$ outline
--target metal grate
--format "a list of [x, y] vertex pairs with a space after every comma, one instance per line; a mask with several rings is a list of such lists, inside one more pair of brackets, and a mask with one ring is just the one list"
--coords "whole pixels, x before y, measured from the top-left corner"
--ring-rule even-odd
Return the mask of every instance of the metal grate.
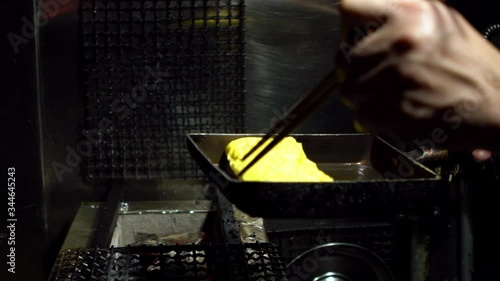
[[396, 245], [396, 235], [394, 226], [388, 225], [383, 225], [379, 226], [374, 226], [364, 227], [360, 226], [356, 227], [329, 229], [314, 229], [273, 232], [268, 232], [267, 234], [270, 242], [274, 243], [279, 246], [283, 260], [287, 263], [291, 262], [294, 258], [306, 251], [316, 246], [331, 242], [340, 242], [356, 244], [365, 247], [378, 255], [390, 268], [394, 270], [396, 265], [396, 260], [398, 257], [398, 249]]
[[185, 145], [185, 134], [189, 132], [244, 132], [244, 92], [243, 77], [244, 61], [243, 38], [244, 0], [86, 0], [81, 2], [81, 37], [83, 53], [83, 75], [84, 79], [86, 135], [92, 146], [85, 160], [86, 173], [89, 178], [200, 178], [202, 174], [191, 158]]
[[66, 251], [60, 254], [52, 270], [50, 281], [89, 280], [123, 281], [158, 280], [250, 280], [260, 281], [275, 280], [284, 280], [284, 268], [279, 258], [277, 249], [272, 244], [247, 244], [245, 245], [217, 246], [195, 245], [187, 246], [139, 247], [116, 248], [96, 250], [83, 249]]

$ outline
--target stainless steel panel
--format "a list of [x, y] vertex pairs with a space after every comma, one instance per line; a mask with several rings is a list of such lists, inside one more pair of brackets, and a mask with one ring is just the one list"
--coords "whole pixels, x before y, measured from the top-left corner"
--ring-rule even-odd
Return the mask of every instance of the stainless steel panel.
[[[339, 30], [340, 23], [336, 7], [339, 1], [315, 0], [252, 0], [247, 2], [246, 17], [246, 71], [247, 109], [248, 118], [247, 122], [248, 132], [265, 132], [277, 118], [301, 96], [311, 90], [334, 66], [334, 57], [340, 42]], [[332, 101], [321, 111], [316, 114], [297, 131], [305, 133], [342, 133], [353, 132], [352, 123], [352, 113], [336, 99]]]
[[[279, 115], [301, 95], [314, 87], [317, 82], [333, 68], [335, 50], [339, 39], [338, 31], [339, 27], [335, 6], [337, 1], [309, 1], [303, 0], [277, 1], [247, 0], [246, 17], [246, 85], [247, 95], [248, 131], [255, 132], [266, 130]], [[53, 258], [58, 251], [82, 200], [103, 200], [105, 191], [82, 181], [78, 159], [74, 157], [79, 142], [83, 137], [83, 102], [79, 79], [78, 65], [78, 1], [70, 0], [40, 30], [40, 63], [42, 86], [42, 119], [44, 182], [47, 198], [49, 239], [50, 243], [49, 259]], [[311, 121], [302, 128], [299, 132], [348, 132], [352, 130], [350, 112], [334, 99], [324, 110], [313, 116]], [[130, 188], [124, 196], [129, 197], [146, 193], [154, 197], [164, 197], [160, 183], [148, 183], [149, 188]]]

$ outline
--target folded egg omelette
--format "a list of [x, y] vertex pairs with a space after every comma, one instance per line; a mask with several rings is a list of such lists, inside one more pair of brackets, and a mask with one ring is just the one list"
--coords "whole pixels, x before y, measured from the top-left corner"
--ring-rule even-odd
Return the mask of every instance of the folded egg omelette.
[[[333, 182], [333, 178], [321, 171], [314, 162], [307, 158], [301, 143], [297, 142], [295, 138], [291, 137], [286, 137], [242, 175], [241, 180], [246, 181], [288, 182]], [[244, 161], [242, 159], [246, 153], [260, 141], [261, 137], [244, 137], [232, 141], [227, 145], [225, 150], [229, 164], [233, 172], [237, 175], [258, 153], [264, 146], [258, 151], [254, 153]], [[272, 141], [271, 138], [268, 142]]]

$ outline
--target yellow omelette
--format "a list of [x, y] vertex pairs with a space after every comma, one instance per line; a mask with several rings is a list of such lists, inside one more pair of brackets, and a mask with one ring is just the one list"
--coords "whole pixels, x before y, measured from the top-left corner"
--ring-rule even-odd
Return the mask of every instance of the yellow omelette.
[[[297, 142], [295, 138], [291, 137], [286, 137], [265, 155], [253, 166], [244, 173], [241, 180], [246, 181], [290, 182], [333, 182], [333, 178], [318, 169], [317, 165], [306, 156], [301, 143]], [[242, 161], [243, 156], [260, 141], [261, 137], [244, 137], [232, 141], [227, 146], [225, 150], [229, 164], [233, 172], [237, 174], [259, 153], [255, 152], [253, 155]]]

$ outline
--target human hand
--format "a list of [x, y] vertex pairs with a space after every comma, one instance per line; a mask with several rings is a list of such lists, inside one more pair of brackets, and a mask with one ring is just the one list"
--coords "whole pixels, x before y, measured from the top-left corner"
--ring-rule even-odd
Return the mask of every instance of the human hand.
[[407, 139], [416, 141], [429, 140], [434, 146], [447, 148], [500, 150], [500, 54], [493, 45], [488, 42], [457, 12], [441, 3], [418, 0], [343, 0], [339, 6], [344, 26], [344, 47], [339, 54], [338, 66], [347, 71], [342, 92], [355, 111], [359, 122], [372, 133], [390, 132]]

